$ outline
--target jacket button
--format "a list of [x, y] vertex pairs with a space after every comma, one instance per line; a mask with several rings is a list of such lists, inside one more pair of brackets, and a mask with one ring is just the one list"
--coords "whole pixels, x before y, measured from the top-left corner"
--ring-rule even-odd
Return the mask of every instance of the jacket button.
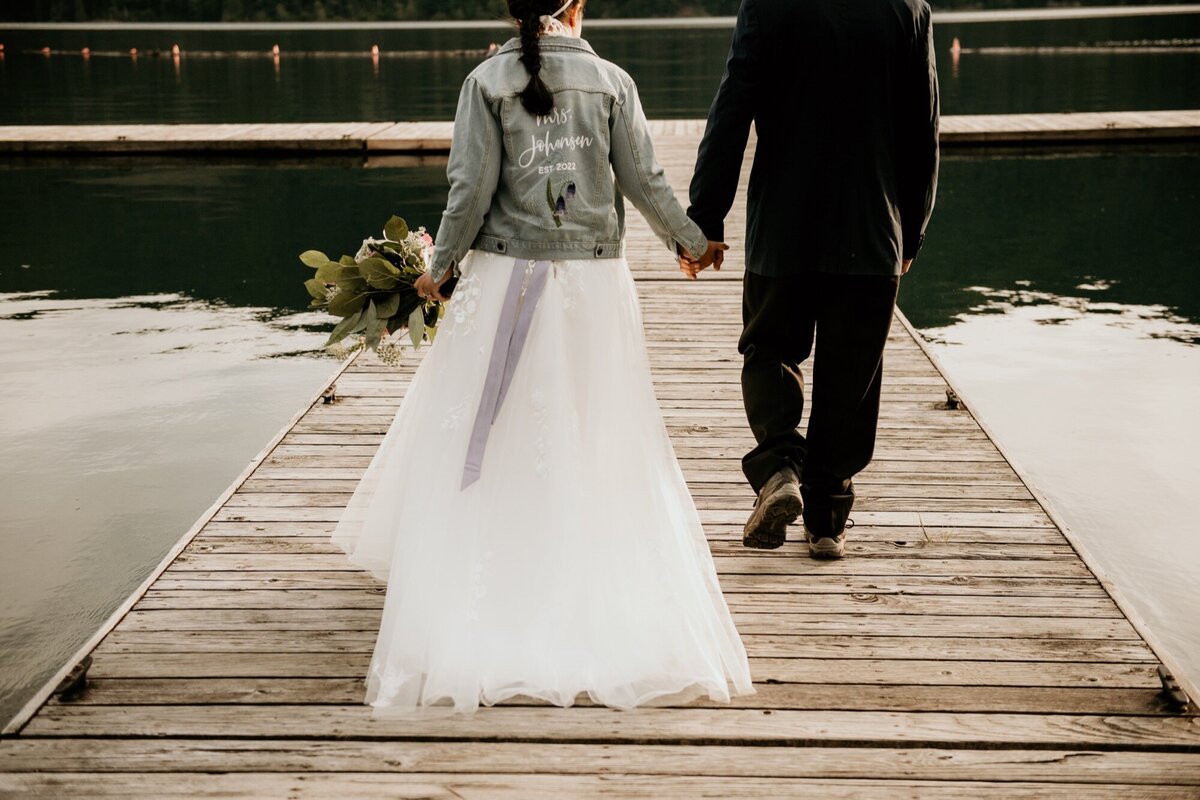
[[497, 244], [497, 248], [499, 252], [503, 252], [505, 249], [505, 243], [503, 242], [498, 242]]
[[595, 250], [595, 252], [596, 256], [600, 256], [603, 255], [604, 250], [603, 246], [597, 246]]

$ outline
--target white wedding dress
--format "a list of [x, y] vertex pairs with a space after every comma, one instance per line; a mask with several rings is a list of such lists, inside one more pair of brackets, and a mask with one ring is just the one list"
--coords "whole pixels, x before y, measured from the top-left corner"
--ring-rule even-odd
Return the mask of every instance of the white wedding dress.
[[376, 715], [469, 712], [519, 694], [566, 707], [584, 692], [596, 703], [623, 708], [708, 697], [719, 701], [754, 692], [745, 651], [726, 605], [698, 516], [672, 449], [653, 389], [635, 286], [625, 258], [553, 261], [534, 311], [527, 339], [486, 443], [480, 479], [461, 490], [463, 469], [507, 287], [516, 265], [513, 258], [473, 250], [466, 258], [438, 334], [332, 536], [352, 561], [388, 584], [382, 622], [368, 676], [366, 699]]

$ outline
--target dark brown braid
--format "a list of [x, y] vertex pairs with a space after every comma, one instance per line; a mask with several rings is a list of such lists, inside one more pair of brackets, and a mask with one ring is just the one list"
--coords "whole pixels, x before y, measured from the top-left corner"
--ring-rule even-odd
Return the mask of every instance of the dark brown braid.
[[526, 68], [530, 76], [529, 82], [520, 95], [521, 103], [532, 115], [548, 115], [554, 106], [554, 96], [540, 76], [542, 65], [539, 40], [540, 16], [544, 14], [550, 14], [562, 5], [562, 0], [508, 0], [509, 13], [517, 23], [521, 42], [521, 55], [519, 60]]

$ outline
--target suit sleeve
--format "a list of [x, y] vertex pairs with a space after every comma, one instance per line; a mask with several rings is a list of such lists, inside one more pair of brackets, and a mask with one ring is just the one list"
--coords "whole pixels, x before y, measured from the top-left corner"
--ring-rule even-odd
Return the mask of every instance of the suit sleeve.
[[903, 241], [902, 257], [907, 260], [915, 257], [924, 242], [926, 228], [934, 206], [939, 172], [939, 118], [940, 112], [939, 91], [929, 5], [922, 3], [921, 27], [918, 31], [906, 78], [905, 119], [900, 139], [903, 145], [900, 155], [900, 211]]
[[697, 222], [709, 241], [724, 241], [724, 220], [733, 205], [762, 77], [762, 43], [755, 0], [742, 0], [724, 73], [709, 112], [705, 131], [698, 149], [695, 171], [690, 187], [690, 205], [687, 214]]

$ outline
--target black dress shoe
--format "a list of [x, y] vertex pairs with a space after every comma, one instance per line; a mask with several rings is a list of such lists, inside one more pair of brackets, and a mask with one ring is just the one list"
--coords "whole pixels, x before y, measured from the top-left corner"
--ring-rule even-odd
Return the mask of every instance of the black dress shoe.
[[803, 507], [798, 476], [791, 467], [785, 467], [776, 473], [768, 480], [759, 493], [754, 510], [744, 528], [743, 545], [754, 549], [776, 549], [786, 542], [786, 526], [795, 521], [803, 511]]

